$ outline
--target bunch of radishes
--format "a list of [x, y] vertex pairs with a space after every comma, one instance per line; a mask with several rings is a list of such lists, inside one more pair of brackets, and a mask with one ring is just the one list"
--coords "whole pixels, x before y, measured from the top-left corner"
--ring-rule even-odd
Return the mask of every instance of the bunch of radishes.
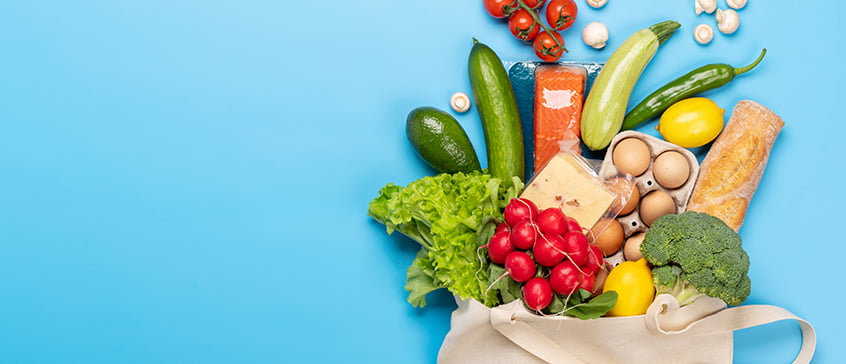
[[553, 298], [553, 293], [568, 297], [581, 288], [593, 293], [597, 292], [597, 274], [604, 270], [604, 262], [602, 252], [596, 245], [589, 242], [584, 230], [575, 219], [568, 217], [558, 208], [548, 208], [540, 211], [532, 201], [522, 198], [513, 198], [504, 209], [504, 222], [498, 225], [487, 246], [489, 259], [496, 264], [503, 265], [507, 276], [522, 284], [521, 290], [524, 301], [531, 310], [540, 311], [549, 306]]

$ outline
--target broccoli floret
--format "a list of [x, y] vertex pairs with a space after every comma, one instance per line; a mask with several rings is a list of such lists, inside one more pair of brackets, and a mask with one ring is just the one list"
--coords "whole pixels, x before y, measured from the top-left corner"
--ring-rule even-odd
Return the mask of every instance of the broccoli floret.
[[742, 240], [738, 233], [718, 218], [704, 213], [688, 211], [677, 215], [666, 215], [659, 218], [651, 225], [640, 248], [644, 258], [652, 264], [653, 280], [657, 293], [668, 293], [674, 295], [682, 305], [690, 303], [703, 294], [721, 299], [729, 305], [739, 305], [749, 296], [751, 289], [751, 282], [748, 277], [749, 257], [742, 247]]

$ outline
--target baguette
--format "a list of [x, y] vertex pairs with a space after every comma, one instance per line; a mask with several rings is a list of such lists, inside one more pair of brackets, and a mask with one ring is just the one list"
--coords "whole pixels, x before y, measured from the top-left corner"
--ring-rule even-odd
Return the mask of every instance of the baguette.
[[696, 183], [687, 206], [687, 210], [707, 213], [721, 219], [736, 231], [739, 231], [743, 223], [750, 201], [758, 187], [774, 143], [784, 125], [783, 120], [769, 109], [754, 101], [743, 100], [736, 105], [726, 127], [712, 145], [710, 150], [702, 162]]

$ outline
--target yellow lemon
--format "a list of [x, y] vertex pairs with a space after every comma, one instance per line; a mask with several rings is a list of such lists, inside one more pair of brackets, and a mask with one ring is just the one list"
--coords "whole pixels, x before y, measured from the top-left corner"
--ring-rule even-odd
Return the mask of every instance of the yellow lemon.
[[724, 110], [711, 100], [703, 97], [695, 97], [682, 100], [670, 106], [661, 116], [657, 128], [665, 140], [685, 148], [693, 148], [702, 146], [714, 140], [722, 131], [724, 124]]
[[636, 261], [627, 261], [620, 264], [611, 270], [603, 286], [603, 292], [612, 291], [616, 291], [619, 296], [615, 305], [607, 314], [607, 316], [631, 316], [645, 314], [654, 297], [654, 289], [651, 270], [648, 266], [646, 259], [642, 258]]

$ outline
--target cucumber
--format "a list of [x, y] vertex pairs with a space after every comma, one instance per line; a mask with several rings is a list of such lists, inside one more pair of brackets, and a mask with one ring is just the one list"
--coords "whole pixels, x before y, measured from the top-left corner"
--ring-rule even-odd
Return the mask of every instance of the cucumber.
[[523, 138], [520, 118], [516, 100], [512, 86], [502, 62], [495, 52], [489, 47], [474, 38], [474, 44], [469, 57], [468, 69], [472, 92], [482, 125], [485, 139], [488, 164], [488, 171], [492, 176], [500, 179], [504, 185], [511, 185], [513, 177], [518, 177], [522, 182], [525, 177], [525, 166]]
[[584, 104], [581, 125], [582, 140], [588, 148], [595, 151], [606, 148], [614, 137], [621, 129], [629, 99], [635, 85], [646, 66], [656, 53], [660, 45], [673, 35], [681, 24], [674, 21], [665, 21], [639, 31], [627, 38], [611, 55], [598, 75]]
[[443, 173], [451, 173], [462, 172], [467, 173], [481, 169], [477, 155], [473, 146], [465, 131], [454, 117], [446, 112], [433, 107], [420, 107], [411, 111], [407, 118], [406, 133], [409, 140], [423, 160], [436, 170]]

